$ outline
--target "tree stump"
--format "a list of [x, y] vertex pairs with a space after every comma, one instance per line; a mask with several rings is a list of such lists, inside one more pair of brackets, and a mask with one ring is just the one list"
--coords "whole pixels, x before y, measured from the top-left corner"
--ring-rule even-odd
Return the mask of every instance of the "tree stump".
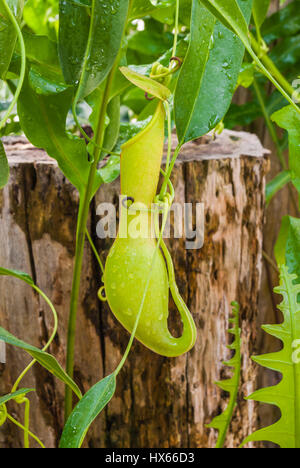
[[[204, 247], [197, 250], [185, 250], [185, 239], [173, 239], [168, 244], [173, 255], [179, 287], [194, 316], [198, 331], [196, 347], [189, 353], [177, 359], [167, 359], [154, 354], [136, 341], [125, 366], [118, 378], [116, 396], [89, 431], [85, 446], [92, 448], [168, 447], [214, 447], [217, 433], [204, 426], [227, 405], [228, 395], [217, 388], [213, 382], [231, 375], [221, 362], [231, 356], [226, 348], [232, 300], [240, 302], [243, 345], [242, 383], [237, 408], [227, 442], [227, 447], [237, 447], [244, 437], [255, 429], [257, 416], [255, 404], [243, 398], [256, 388], [256, 369], [249, 357], [256, 352], [256, 323], [261, 272], [265, 179], [267, 164], [263, 149], [256, 136], [241, 132], [226, 131], [214, 140], [210, 137], [185, 145], [173, 174], [177, 202], [204, 203], [205, 235]], [[76, 191], [60, 172], [56, 163], [42, 151], [32, 147], [24, 138], [7, 138], [5, 144], [11, 171], [9, 183], [0, 194], [0, 266], [28, 272], [52, 300], [59, 314], [59, 328], [57, 336], [50, 350], [64, 367], [69, 301], [71, 288], [78, 195]], [[97, 290], [101, 283], [101, 275], [87, 243], [85, 252], [79, 310], [78, 315], [75, 378], [83, 392], [113, 370], [119, 362], [130, 337], [114, 318], [107, 305], [97, 301]], [[51, 315], [45, 303], [26, 285], [15, 279], [1, 277], [0, 282], [0, 324], [16, 336], [40, 348], [45, 344], [53, 325]], [[62, 384], [36, 364], [21, 386], [37, 389], [32, 395], [31, 428], [49, 448], [57, 447], [63, 424], [64, 389]], [[22, 351], [6, 346], [6, 364], [0, 364], [0, 394], [7, 394], [29, 359]], [[118, 205], [119, 181], [101, 188], [91, 208], [89, 227], [103, 259], [114, 240], [99, 240], [96, 235], [98, 203], [106, 201]], [[22, 433], [8, 422], [0, 430], [0, 448], [18, 448], [22, 446]], [[22, 408], [11, 402], [8, 408], [14, 417], [22, 421]], [[171, 305], [171, 324], [176, 324], [177, 316]]]

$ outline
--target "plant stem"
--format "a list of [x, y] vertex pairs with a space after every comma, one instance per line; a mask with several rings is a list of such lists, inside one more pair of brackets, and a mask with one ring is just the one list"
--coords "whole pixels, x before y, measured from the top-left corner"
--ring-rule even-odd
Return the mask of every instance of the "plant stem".
[[103, 262], [102, 262], [95, 245], [88, 230], [86, 228], [86, 235], [91, 247], [94, 254], [96, 258], [102, 272], [103, 274], [104, 272], [104, 267]]
[[166, 171], [166, 176], [163, 182], [160, 193], [160, 197], [162, 198], [166, 192], [167, 188], [175, 163], [177, 159], [182, 146], [183, 145], [179, 144], [178, 145], [176, 148], [172, 159], [167, 172]]
[[[98, 124], [95, 133], [95, 137], [94, 160], [90, 168], [89, 177], [85, 193], [80, 202], [79, 215], [77, 226], [75, 261], [71, 297], [67, 344], [67, 361], [66, 370], [68, 375], [72, 378], [74, 377], [74, 361], [75, 345], [76, 325], [78, 304], [80, 287], [84, 248], [86, 233], [86, 228], [88, 219], [90, 203], [93, 195], [93, 189], [99, 161], [105, 130], [105, 119], [107, 107], [109, 100], [113, 78], [118, 64], [118, 58], [107, 79], [106, 87], [104, 92], [100, 114]], [[67, 420], [72, 411], [72, 390], [66, 385], [65, 398], [65, 420]]]
[[179, 30], [179, 18], [180, 4], [179, 0], [176, 0], [176, 4], [175, 21], [175, 25], [174, 38], [174, 42], [173, 46], [172, 55], [174, 57], [176, 55], [177, 45]]
[[[56, 335], [58, 326], [58, 318], [57, 313], [51, 301], [50, 300], [37, 286], [33, 285], [32, 288], [38, 292], [38, 294], [42, 296], [45, 301], [49, 306], [53, 314], [54, 322], [53, 331], [50, 338], [48, 342], [42, 350], [42, 351], [46, 351], [50, 346], [54, 339]], [[25, 369], [20, 375], [16, 381], [10, 393], [14, 393], [17, 389], [21, 381], [37, 361], [33, 360]]]
[[277, 273], [279, 273], [279, 269], [276, 264], [273, 260], [267, 253], [264, 249], [262, 252], [262, 254], [264, 258], [272, 267]]
[[20, 423], [11, 416], [12, 415], [7, 414], [7, 419], [11, 421], [14, 424], [25, 432], [27, 432], [31, 438], [32, 437], [44, 450], [45, 448], [45, 446], [44, 445], [37, 436], [35, 436], [32, 432], [28, 430]]
[[283, 169], [287, 170], [288, 168], [287, 164], [284, 157], [274, 126], [271, 120], [265, 105], [264, 101], [260, 88], [256, 79], [254, 78], [253, 84], [264, 118], [271, 137], [273, 141], [276, 146], [277, 152], [278, 157], [283, 168]]
[[26, 449], [30, 448], [29, 439], [29, 432], [30, 410], [30, 402], [28, 398], [25, 398], [24, 401], [25, 405], [24, 414], [24, 426], [26, 430], [24, 432], [24, 448]]
[[[292, 96], [295, 90], [291, 85], [284, 77], [267, 54], [263, 54], [263, 56], [259, 58], [261, 61], [272, 75], [287, 93]], [[261, 50], [259, 44], [251, 33], [250, 32], [251, 44], [256, 54], [259, 54]]]

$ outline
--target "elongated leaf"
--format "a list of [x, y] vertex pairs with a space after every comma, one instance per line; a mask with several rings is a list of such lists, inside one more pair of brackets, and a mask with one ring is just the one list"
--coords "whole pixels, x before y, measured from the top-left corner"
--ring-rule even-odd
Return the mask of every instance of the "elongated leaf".
[[78, 387], [75, 383], [65, 372], [59, 364], [54, 357], [47, 353], [42, 351], [35, 347], [28, 344], [21, 340], [20, 340], [1, 327], [0, 328], [0, 340], [17, 347], [22, 349], [32, 356], [36, 361], [51, 373], [72, 389], [76, 395], [80, 398], [82, 397], [81, 393]]
[[[3, 0], [1, 0], [0, 3], [0, 78], [4, 79], [8, 70], [9, 66], [17, 40], [17, 35], [15, 30], [9, 18], [6, 10], [3, 4]], [[21, 20], [24, 3], [24, 0], [5, 0], [10, 9], [14, 14], [18, 21]]]
[[[23, 131], [34, 146], [45, 149], [50, 156], [57, 160], [60, 168], [64, 174], [77, 189], [82, 193], [87, 185], [90, 167], [84, 140], [70, 135], [65, 130], [67, 114], [71, 105], [72, 97], [72, 91], [68, 90], [60, 94], [47, 96], [35, 93], [29, 84], [27, 78], [24, 83], [18, 104], [18, 113]], [[103, 181], [98, 173], [94, 189], [95, 193]]]
[[103, 145], [104, 148], [109, 151], [112, 151], [114, 148], [118, 139], [120, 127], [120, 97], [116, 95], [110, 102], [107, 109], [107, 113], [109, 120], [109, 124], [106, 130]]
[[110, 3], [102, 0], [92, 0], [92, 6], [89, 33], [89, 39], [85, 46], [85, 52], [81, 72], [79, 85], [76, 99], [78, 100], [85, 97], [94, 91], [105, 79], [109, 73], [118, 55], [127, 18], [129, 4], [129, 0], [112, 0]]
[[2, 141], [0, 139], [0, 189], [4, 187], [7, 184], [9, 176], [9, 167], [5, 151]]
[[248, 25], [244, 16], [238, 4], [237, 0], [200, 0], [223, 24], [234, 32], [238, 36], [257, 66], [260, 70], [280, 92], [285, 99], [289, 102], [296, 111], [300, 113], [299, 109], [290, 96], [283, 88], [269, 70], [264, 65], [251, 47], [250, 38], [248, 30]]
[[287, 5], [285, 8], [281, 9], [266, 19], [266, 20], [262, 27], [262, 33], [265, 37], [268, 42], [278, 38], [296, 35], [300, 30], [300, 12], [298, 0], [296, 0]]
[[62, 68], [66, 82], [72, 84], [79, 82], [82, 70], [82, 66], [86, 49], [86, 46], [88, 39], [90, 23], [90, 18], [88, 10], [70, 0], [60, 0], [59, 4], [60, 8], [59, 15], [59, 54]]
[[71, 414], [65, 426], [60, 443], [60, 448], [80, 448], [83, 442], [89, 428], [92, 423], [112, 398], [115, 392], [116, 386], [116, 378], [114, 374], [112, 374], [99, 382], [88, 391], [77, 405]]
[[0, 406], [5, 404], [10, 401], [15, 399], [17, 397], [22, 395], [26, 395], [31, 392], [33, 392], [36, 390], [32, 389], [23, 388], [13, 393], [0, 397]]
[[236, 0], [200, 0], [212, 14], [216, 16], [227, 28], [231, 30], [235, 33], [238, 31], [241, 38], [248, 42], [248, 26], [244, 16]]
[[140, 18], [150, 15], [161, 9], [165, 9], [171, 7], [169, 6], [174, 6], [175, 0], [165, 0], [154, 2], [149, 1], [151, 0], [132, 0], [130, 9], [129, 14], [129, 20]]
[[270, 5], [270, 0], [254, 0], [253, 5], [253, 16], [255, 20], [255, 24], [259, 26], [260, 27], [263, 23], [267, 15]]
[[241, 374], [241, 338], [240, 340], [241, 331], [239, 327], [239, 305], [236, 303], [232, 303], [233, 309], [233, 318], [229, 320], [234, 326], [233, 328], [228, 330], [228, 332], [235, 336], [232, 344], [227, 347], [235, 352], [233, 358], [229, 361], [224, 363], [226, 366], [233, 367], [234, 371], [232, 378], [229, 379], [215, 383], [223, 390], [230, 393], [230, 400], [226, 409], [222, 414], [215, 417], [211, 423], [206, 427], [217, 429], [219, 432], [216, 448], [222, 448], [224, 444], [227, 432], [231, 422], [234, 410], [236, 406]]
[[167, 87], [156, 81], [146, 76], [140, 74], [129, 68], [125, 67], [121, 67], [120, 70], [125, 77], [132, 83], [136, 86], [140, 88], [151, 95], [156, 97], [162, 100], [166, 100], [171, 95], [171, 91]]
[[0, 275], [3, 276], [11, 276], [19, 279], [25, 282], [31, 286], [35, 285], [34, 284], [33, 279], [26, 273], [15, 270], [7, 269], [0, 267]]
[[[22, 31], [23, 36], [25, 45], [27, 59], [36, 64], [47, 66], [53, 72], [59, 74], [61, 71], [58, 53], [57, 48], [57, 43], [51, 40], [45, 36], [40, 36], [29, 33], [25, 31]], [[19, 48], [18, 42], [16, 50], [19, 55]]]
[[291, 181], [291, 175], [290, 171], [282, 171], [271, 181], [267, 184], [266, 193], [266, 201], [268, 205], [272, 199], [276, 194], [276, 193], [284, 187]]
[[[206, 37], [206, 41], [209, 41], [209, 54], [207, 62], [201, 68], [201, 72], [196, 72], [195, 67], [198, 62], [199, 51], [196, 46], [197, 39], [192, 43], [180, 75], [175, 97], [175, 107], [177, 128], [179, 140], [185, 142], [195, 139], [209, 132], [221, 121], [228, 110], [236, 87], [243, 60], [245, 48], [239, 39], [219, 21], [215, 25], [212, 37]], [[237, 0], [248, 23], [250, 21], [252, 0]], [[202, 22], [201, 17], [193, 19], [191, 30], [195, 28], [198, 36], [197, 25]], [[197, 41], [202, 41], [200, 36]], [[189, 83], [188, 88], [185, 83]]]
[[279, 352], [253, 357], [254, 361], [264, 367], [282, 373], [282, 380], [278, 385], [258, 390], [248, 397], [247, 399], [269, 404], [275, 405], [280, 409], [281, 417], [275, 424], [259, 430], [248, 437], [243, 441], [242, 446], [252, 441], [269, 441], [279, 445], [282, 448], [300, 448], [300, 427], [299, 423], [300, 413], [300, 368], [299, 349], [300, 323], [300, 305], [297, 301], [297, 297], [300, 292], [300, 284], [294, 285], [295, 275], [288, 273], [288, 269], [285, 265], [280, 267], [280, 286], [274, 289], [275, 292], [283, 296], [283, 301], [278, 308], [283, 312], [284, 322], [279, 325], [269, 325], [263, 326], [263, 330], [273, 336], [281, 340], [283, 344], [283, 349]]
[[193, 119], [195, 115], [195, 110], [200, 89], [209, 55], [211, 40], [215, 23], [215, 17], [205, 8], [200, 4], [199, 0], [193, 0], [193, 4], [191, 22], [191, 38], [188, 52], [179, 77], [175, 97], [175, 115], [178, 138], [181, 143], [188, 141], [199, 136], [194, 130], [194, 124]]

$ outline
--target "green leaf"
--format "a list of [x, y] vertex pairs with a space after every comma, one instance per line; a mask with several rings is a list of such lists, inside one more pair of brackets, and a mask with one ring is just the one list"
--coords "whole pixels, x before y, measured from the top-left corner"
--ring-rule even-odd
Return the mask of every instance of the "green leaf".
[[[181, 70], [175, 96], [175, 112], [178, 136], [180, 141], [186, 142], [197, 138], [209, 132], [221, 121], [228, 110], [234, 93], [241, 68], [245, 49], [239, 39], [221, 23], [217, 22], [211, 35], [209, 31], [205, 34], [204, 28], [199, 29], [198, 25], [202, 23], [202, 14], [206, 17], [209, 13], [202, 13], [196, 3], [196, 8], [198, 12], [198, 19], [193, 12], [191, 27], [192, 40], [185, 62]], [[252, 0], [239, 0], [239, 5], [248, 23], [250, 21]], [[201, 51], [203, 63], [199, 59], [198, 44], [201, 44]], [[188, 88], [185, 83], [189, 83]]]
[[79, 100], [87, 96], [95, 90], [105, 79], [109, 73], [119, 53], [122, 38], [127, 18], [129, 4], [129, 0], [115, 0], [109, 3], [98, 0], [92, 0], [92, 6], [88, 40], [85, 44], [85, 51], [81, 70], [80, 79], [76, 99]]
[[107, 110], [107, 114], [109, 119], [109, 124], [106, 129], [104, 139], [103, 146], [106, 150], [111, 151], [113, 150], [115, 146], [118, 139], [120, 126], [120, 97], [116, 96], [109, 102]]
[[80, 448], [83, 442], [89, 428], [92, 423], [112, 398], [115, 392], [116, 386], [116, 378], [114, 374], [112, 374], [99, 382], [88, 391], [74, 409], [69, 418], [65, 426], [59, 446], [61, 448]]
[[202, 81], [204, 77], [205, 69], [209, 56], [211, 40], [215, 24], [215, 18], [207, 9], [202, 6], [198, 0], [193, 0], [191, 23], [191, 36], [190, 43], [186, 58], [181, 70], [179, 77], [175, 95], [175, 115], [176, 125], [179, 142], [183, 143], [199, 136], [194, 127], [195, 107], [197, 111], [197, 101]]
[[[6, 74], [8, 70], [16, 43], [17, 39], [17, 34], [7, 14], [7, 12], [1, 0], [0, 5], [0, 79], [5, 79]], [[16, 17], [19, 22], [22, 17], [22, 13], [24, 4], [23, 0], [6, 0], [7, 4]]]
[[40, 35], [44, 35], [49, 37], [53, 40], [56, 39], [57, 32], [58, 26], [58, 0], [27, 0], [25, 4], [24, 11], [24, 20], [27, 25], [35, 34]]
[[7, 183], [9, 178], [9, 167], [6, 154], [5, 151], [4, 146], [1, 140], [0, 141], [0, 189], [4, 187]]
[[241, 39], [248, 43], [248, 25], [242, 12], [239, 5], [236, 0], [200, 0], [211, 13], [217, 18], [229, 29], [234, 33], [238, 33]]
[[[71, 89], [59, 94], [47, 96], [35, 93], [29, 84], [27, 77], [24, 83], [23, 88], [18, 103], [18, 113], [23, 131], [34, 146], [45, 149], [52, 158], [56, 159], [62, 172], [79, 191], [83, 193], [87, 184], [90, 168], [90, 163], [88, 159], [85, 141], [82, 139], [67, 133], [65, 128], [67, 115], [71, 105], [73, 95]], [[94, 189], [94, 194], [103, 181], [98, 173]]]
[[87, 9], [75, 4], [73, 1], [67, 0], [59, 0], [59, 55], [64, 76], [67, 83], [72, 84], [79, 82], [82, 70], [82, 66], [86, 49], [86, 44], [88, 39], [90, 24], [90, 17]]
[[125, 67], [121, 67], [120, 70], [125, 77], [133, 84], [146, 92], [150, 95], [154, 96], [162, 100], [166, 100], [171, 96], [171, 91], [167, 87], [160, 83], [146, 76], [140, 74], [129, 68]]
[[259, 26], [260, 27], [263, 23], [267, 15], [270, 5], [270, 0], [254, 0], [253, 5], [253, 16], [255, 20], [255, 24]]
[[23, 388], [13, 393], [0, 397], [0, 406], [3, 405], [19, 396], [26, 395], [31, 392], [33, 392], [36, 390], [32, 389]]
[[[289, 73], [293, 66], [296, 66], [298, 71], [300, 56], [299, 48], [300, 34], [290, 37], [285, 38], [278, 43], [272, 50], [270, 53], [270, 58], [280, 70], [281, 72], [285, 71]], [[290, 75], [293, 77], [294, 75]]]
[[241, 375], [241, 331], [239, 327], [239, 304], [232, 302], [233, 310], [233, 318], [230, 320], [234, 327], [227, 331], [234, 335], [234, 342], [228, 347], [236, 352], [232, 359], [224, 364], [235, 369], [232, 378], [222, 381], [216, 383], [220, 388], [230, 393], [230, 398], [228, 406], [222, 414], [215, 417], [211, 423], [206, 427], [217, 429], [219, 432], [216, 448], [222, 448], [225, 442], [226, 435], [230, 425], [237, 402], [237, 398], [238, 394]]
[[278, 126], [288, 131], [289, 137], [289, 169], [290, 167], [292, 181], [299, 193], [300, 166], [300, 116], [295, 109], [291, 106], [287, 106], [272, 115], [271, 119], [276, 122]]
[[254, 78], [255, 68], [254, 64], [244, 63], [242, 66], [238, 79], [238, 81], [237, 85], [239, 86], [243, 86], [244, 88], [248, 88], [253, 84]]
[[262, 29], [262, 33], [266, 40], [269, 42], [278, 38], [296, 35], [300, 30], [300, 12], [298, 0], [296, 0], [287, 5], [285, 8], [281, 9], [266, 19], [263, 25]]
[[6, 343], [17, 347], [22, 349], [30, 355], [41, 365], [52, 374], [62, 381], [64, 383], [70, 387], [80, 400], [82, 395], [78, 387], [75, 383], [65, 372], [55, 358], [51, 355], [34, 347], [15, 337], [7, 331], [4, 328], [0, 327], [0, 339]]
[[106, 165], [99, 170], [101, 176], [103, 180], [103, 182], [107, 184], [112, 182], [118, 178], [120, 174], [120, 157], [118, 156], [111, 156], [108, 161]]
[[[57, 43], [51, 40], [46, 36], [35, 35], [30, 33], [26, 31], [22, 31], [23, 36], [25, 45], [26, 52], [26, 56], [32, 63], [43, 65], [50, 69], [57, 74], [61, 72], [57, 47]], [[18, 46], [17, 50], [19, 54]]]
[[271, 181], [267, 184], [266, 191], [266, 201], [268, 205], [272, 199], [276, 194], [278, 191], [285, 187], [287, 183], [291, 182], [291, 175], [290, 171], [282, 171]]
[[28, 285], [33, 286], [34, 284], [34, 282], [30, 275], [29, 275], [26, 273], [15, 270], [7, 269], [0, 267], [0, 275], [5, 276], [11, 276], [19, 279], [27, 283]]
[[300, 306], [297, 302], [297, 297], [300, 292], [300, 284], [295, 285], [294, 281], [297, 275], [289, 274], [287, 267], [283, 265], [280, 269], [280, 286], [274, 289], [275, 292], [283, 296], [283, 300], [279, 307], [283, 314], [284, 320], [282, 324], [276, 325], [268, 325], [263, 327], [265, 332], [281, 340], [283, 344], [283, 349], [279, 352], [253, 357], [254, 361], [264, 367], [282, 373], [282, 379], [278, 385], [271, 387], [261, 389], [255, 392], [246, 399], [248, 399], [277, 406], [279, 408], [281, 415], [280, 419], [271, 426], [258, 430], [244, 440], [242, 446], [253, 441], [269, 441], [278, 445], [282, 448], [300, 448], [300, 408], [299, 404], [300, 398], [300, 370], [299, 347], [300, 325]]
[[160, 9], [167, 9], [175, 4], [175, 0], [163, 0], [155, 2], [148, 0], [132, 0], [130, 9], [129, 14], [129, 19], [130, 21], [134, 19], [142, 18], [146, 16], [154, 13]]
[[286, 264], [290, 273], [297, 275], [297, 280], [300, 284], [300, 221], [298, 218], [294, 218], [290, 216], [284, 216], [282, 222], [280, 231], [275, 247], [275, 254], [276, 260], [279, 265]]
[[29, 76], [29, 81], [30, 85], [34, 91], [38, 94], [42, 94], [48, 96], [54, 94], [58, 94], [66, 90], [69, 87], [65, 83], [62, 75], [51, 71], [51, 70], [44, 66], [37, 65], [33, 65], [30, 69]]

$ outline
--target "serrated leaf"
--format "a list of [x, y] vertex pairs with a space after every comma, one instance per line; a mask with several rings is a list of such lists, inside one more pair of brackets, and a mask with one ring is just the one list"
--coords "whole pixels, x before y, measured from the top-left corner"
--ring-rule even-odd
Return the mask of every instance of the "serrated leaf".
[[234, 410], [236, 405], [239, 388], [241, 373], [241, 341], [240, 337], [241, 333], [239, 326], [239, 306], [236, 302], [232, 303], [233, 311], [234, 328], [231, 330], [235, 336], [234, 344], [235, 354], [231, 360], [227, 362], [224, 362], [224, 365], [231, 367], [234, 369], [232, 378], [222, 381], [216, 382], [217, 386], [230, 394], [229, 404], [223, 413], [214, 418], [212, 422], [206, 427], [217, 429], [219, 432], [216, 448], [222, 448], [224, 444], [227, 432], [231, 422]]
[[[280, 231], [275, 247], [275, 254], [276, 260], [279, 265], [286, 264], [289, 270], [289, 272], [297, 275], [297, 281], [299, 285], [300, 279], [300, 219], [288, 216], [283, 217]], [[277, 288], [276, 290], [280, 295], [280, 292]]]
[[28, 344], [12, 335], [8, 331], [1, 327], [0, 328], [0, 339], [6, 343], [17, 347], [22, 349], [34, 358], [38, 363], [72, 389], [79, 399], [82, 397], [81, 393], [78, 387], [75, 383], [65, 372], [55, 358], [51, 355], [33, 346]]
[[299, 288], [295, 286], [294, 282], [297, 277], [293, 274], [289, 274], [287, 266], [283, 265], [280, 268], [280, 288], [276, 288], [276, 291], [281, 293], [283, 297], [280, 309], [282, 310], [284, 320], [280, 327], [271, 326], [271, 328], [265, 327], [265, 330], [270, 330], [272, 335], [276, 335], [283, 342], [283, 348], [281, 351], [260, 356], [253, 357], [254, 361], [267, 368], [278, 371], [282, 374], [282, 381], [276, 386], [261, 389], [246, 398], [277, 406], [279, 408], [281, 415], [280, 419], [274, 424], [259, 430], [250, 435], [243, 441], [242, 446], [250, 442], [257, 441], [268, 441], [276, 444], [283, 448], [300, 448], [300, 408], [299, 404], [300, 400], [300, 360], [295, 356], [294, 352], [298, 353], [298, 341], [300, 334], [300, 305], [297, 301]]
[[112, 374], [100, 381], [88, 391], [74, 409], [69, 418], [66, 424], [61, 438], [59, 448], [80, 448], [87, 432], [92, 423], [112, 398], [115, 392], [116, 386], [116, 376]]

